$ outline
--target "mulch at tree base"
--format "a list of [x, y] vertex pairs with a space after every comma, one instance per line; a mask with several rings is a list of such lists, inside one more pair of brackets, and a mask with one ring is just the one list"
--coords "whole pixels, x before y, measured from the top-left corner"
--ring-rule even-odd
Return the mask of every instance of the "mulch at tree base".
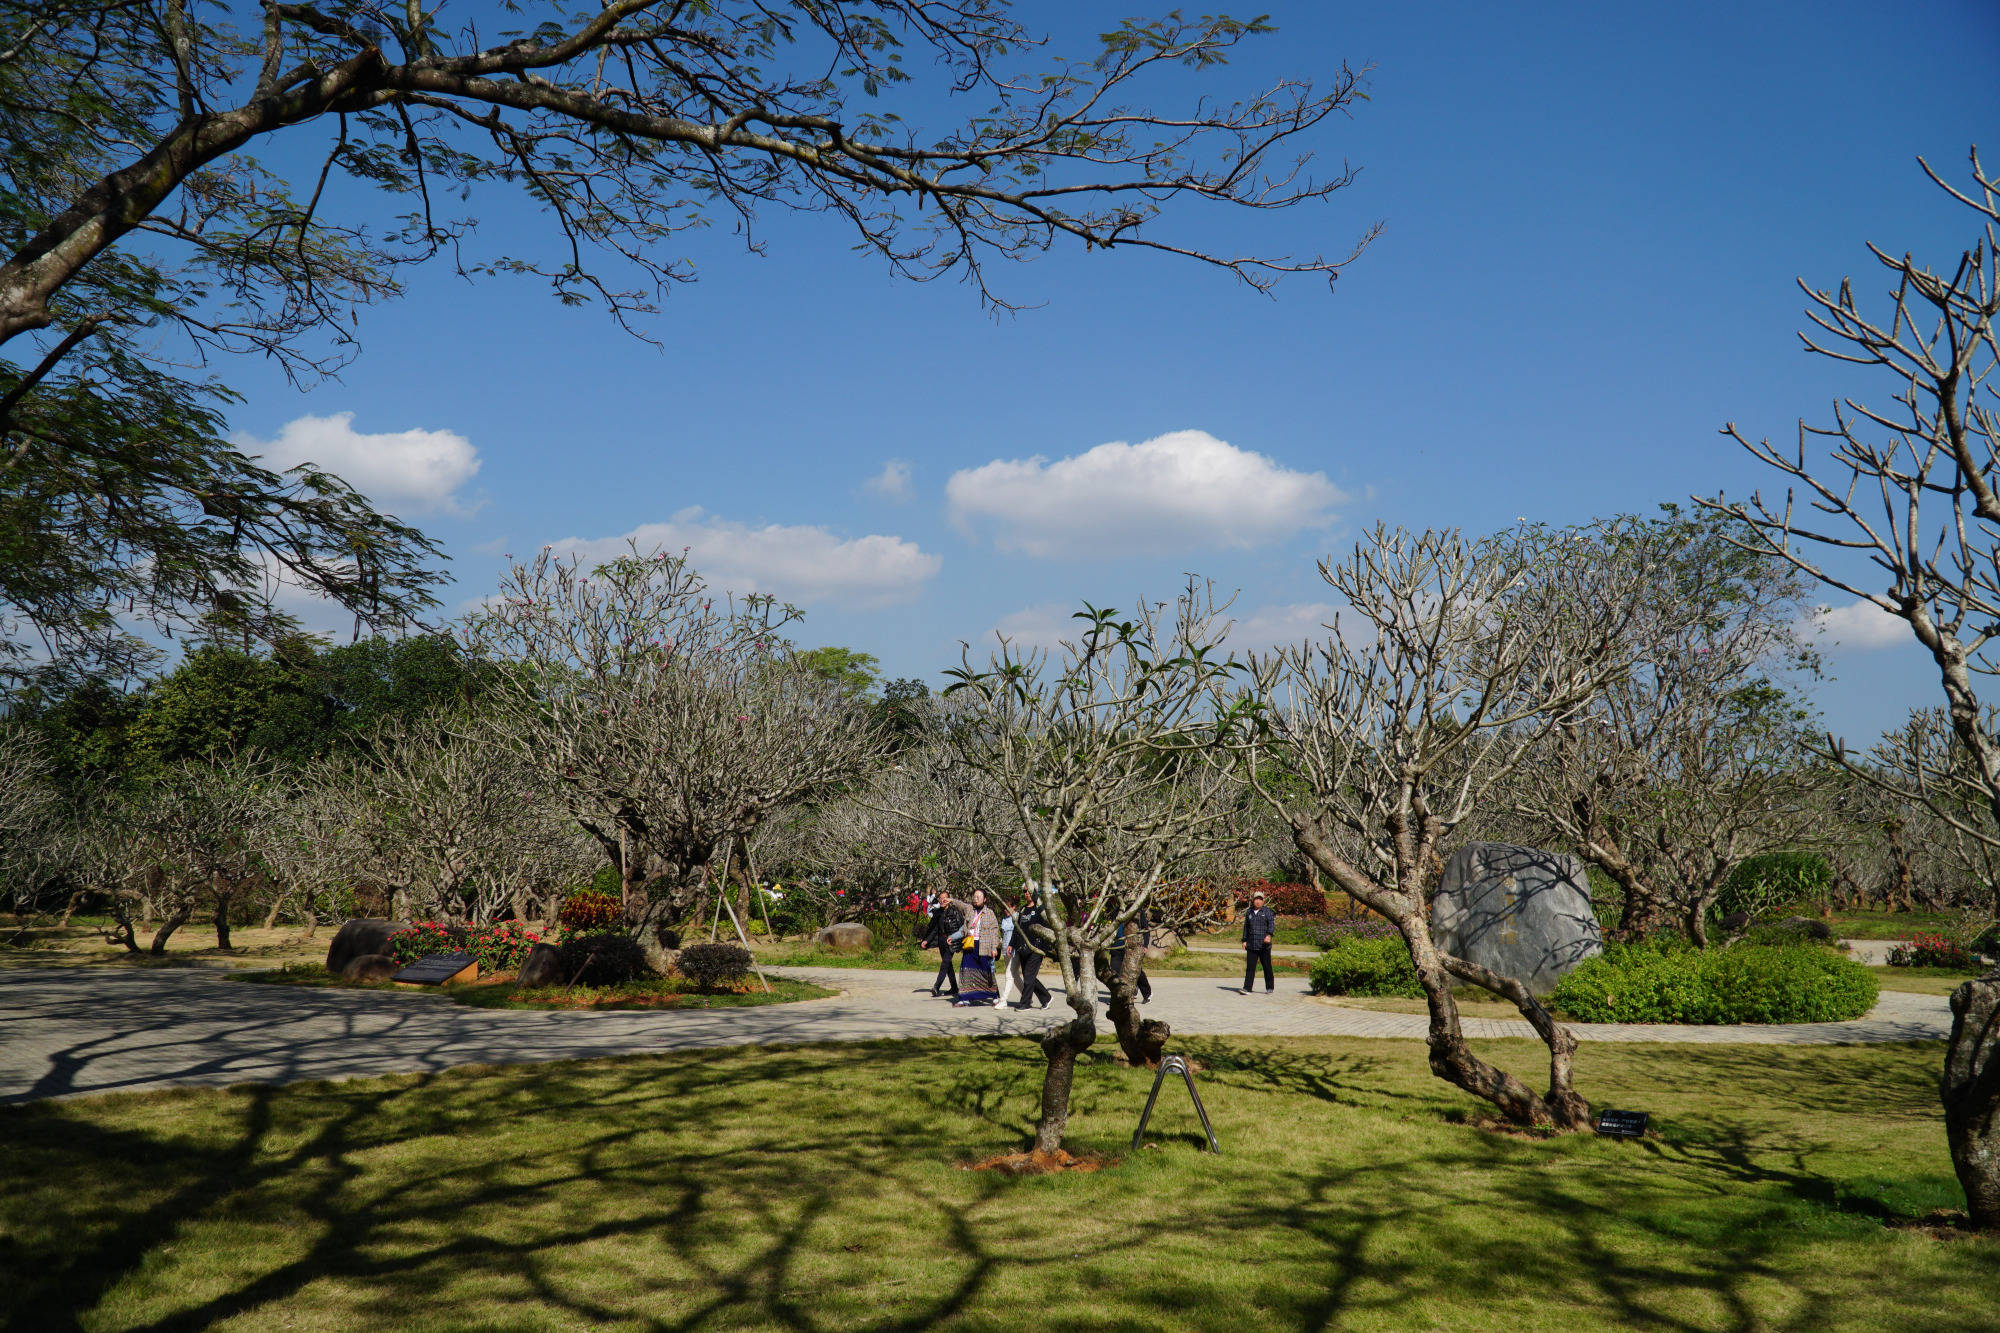
[[1972, 1238], [1988, 1234], [1972, 1227], [1967, 1213], [1958, 1210], [1936, 1209], [1922, 1217], [1890, 1219], [1883, 1224], [1889, 1230], [1918, 1232], [1937, 1240], [1946, 1240], [1958, 1238]]
[[1061, 1148], [1050, 1154], [1031, 1150], [997, 1155], [975, 1162], [961, 1164], [959, 1169], [977, 1171], [991, 1170], [1011, 1175], [1035, 1175], [1065, 1172], [1095, 1172], [1115, 1163], [1115, 1159], [1093, 1156], [1078, 1157]]

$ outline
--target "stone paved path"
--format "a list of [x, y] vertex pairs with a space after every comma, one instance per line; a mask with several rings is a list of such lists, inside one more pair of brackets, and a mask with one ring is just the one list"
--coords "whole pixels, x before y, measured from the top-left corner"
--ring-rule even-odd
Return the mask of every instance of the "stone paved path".
[[[953, 1008], [917, 987], [928, 977], [905, 971], [782, 969], [842, 990], [835, 998], [761, 1008], [655, 1013], [514, 1012], [470, 1009], [437, 996], [252, 985], [209, 970], [131, 971], [94, 968], [0, 969], [0, 1103], [124, 1090], [345, 1077], [440, 1070], [466, 1064], [526, 1062], [752, 1044], [778, 1044], [1029, 1031], [1051, 1022], [1056, 1012]], [[1424, 1035], [1423, 1016], [1356, 1010], [1307, 995], [1297, 979], [1281, 979], [1278, 994], [1242, 997], [1222, 978], [1159, 978], [1149, 1010], [1186, 1035], [1334, 1035], [1409, 1039]], [[1576, 1025], [1587, 1040], [1787, 1044], [1940, 1040], [1950, 1029], [1945, 997], [1888, 992], [1866, 1019], [1840, 1024], [1707, 1027]], [[1525, 1022], [1468, 1018], [1466, 1032], [1473, 1037], [1533, 1036]]]

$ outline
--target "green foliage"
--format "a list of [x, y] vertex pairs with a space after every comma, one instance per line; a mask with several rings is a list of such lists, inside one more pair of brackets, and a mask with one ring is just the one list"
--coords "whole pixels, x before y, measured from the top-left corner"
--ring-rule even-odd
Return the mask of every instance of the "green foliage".
[[1551, 1008], [1577, 1021], [1702, 1024], [1831, 1022], [1859, 1018], [1875, 1005], [1879, 985], [1869, 969], [1830, 949], [1750, 945], [1708, 950], [1613, 944], [1601, 956], [1584, 961], [1558, 984], [1549, 1001]]
[[431, 921], [413, 923], [409, 927], [389, 935], [386, 946], [391, 957], [404, 964], [412, 963], [422, 958], [459, 952], [466, 948], [468, 933], [466, 927]]
[[880, 676], [878, 659], [872, 654], [840, 646], [825, 646], [796, 653], [797, 661], [810, 672], [837, 686], [848, 699], [862, 699], [872, 692]]
[[1781, 851], [1748, 858], [1734, 868], [1717, 897], [1716, 910], [1725, 915], [1740, 911], [1755, 913], [1796, 903], [1821, 901], [1832, 888], [1833, 876], [1831, 865], [1823, 854], [1807, 851]]
[[676, 968], [702, 991], [709, 991], [723, 985], [738, 982], [749, 972], [753, 962], [751, 954], [738, 943], [698, 943], [682, 948], [676, 956]]
[[638, 941], [624, 934], [594, 932], [565, 940], [558, 947], [558, 966], [563, 977], [578, 985], [597, 987], [622, 985], [648, 970], [643, 950]]
[[1423, 995], [1405, 942], [1399, 936], [1388, 938], [1348, 938], [1335, 940], [1310, 966], [1310, 987], [1313, 993], [1325, 995], [1386, 996], [1413, 997]]

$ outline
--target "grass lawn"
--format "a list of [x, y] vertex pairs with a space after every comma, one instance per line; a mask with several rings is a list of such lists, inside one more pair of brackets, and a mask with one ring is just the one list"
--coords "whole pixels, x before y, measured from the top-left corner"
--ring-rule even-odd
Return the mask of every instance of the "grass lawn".
[[1873, 940], [1888, 940], [1901, 939], [1919, 932], [1934, 932], [1955, 927], [1957, 919], [1943, 914], [1919, 912], [1888, 912], [1877, 910], [1837, 911], [1827, 920], [1837, 938]]
[[[110, 1096], [0, 1110], [0, 1274], [9, 1326], [27, 1329], [700, 1329], [1253, 1330], [1920, 1329], [1938, 1333], [1992, 1329], [2000, 1243], [1907, 1224], [1959, 1203], [1939, 1128], [1933, 1045], [1799, 1048], [1585, 1045], [1579, 1084], [1602, 1103], [1652, 1111], [1657, 1135], [1634, 1144], [1577, 1135], [1543, 1142], [1490, 1132], [1465, 1121], [1477, 1106], [1429, 1076], [1419, 1044], [1334, 1038], [1190, 1043], [1225, 1156], [1196, 1153], [1197, 1127], [1183, 1097], [1163, 1096], [1150, 1136], [1159, 1144], [1093, 1173], [1023, 1179], [962, 1170], [961, 1163], [1022, 1144], [1039, 1088], [1039, 1053], [1019, 1038], [720, 1051], [318, 1084]], [[1096, 1058], [1079, 1071], [1072, 1148], [1120, 1156], [1151, 1077]], [[1531, 1042], [1480, 1043], [1518, 1069], [1536, 1063]]]
[[1960, 985], [1978, 975], [1981, 971], [1960, 971], [1940, 968], [1875, 966], [1868, 969], [1877, 977], [1881, 989], [1937, 995], [1948, 995]]
[[837, 992], [799, 980], [771, 977], [768, 992], [753, 976], [740, 989], [706, 994], [693, 989], [680, 977], [641, 979], [616, 988], [549, 988], [518, 992], [511, 974], [454, 986], [416, 987], [388, 982], [355, 982], [329, 974], [317, 963], [241, 975], [234, 979], [259, 984], [382, 991], [408, 995], [440, 995], [466, 1006], [485, 1009], [573, 1010], [698, 1009], [755, 1006], [824, 998]]
[[[286, 924], [267, 930], [259, 926], [236, 925], [231, 932], [233, 948], [227, 953], [216, 948], [213, 924], [198, 922], [180, 928], [169, 938], [164, 956], [133, 954], [104, 940], [87, 917], [74, 917], [66, 927], [57, 928], [52, 921], [23, 927], [17, 918], [0, 913], [0, 940], [18, 938], [14, 946], [0, 948], [0, 963], [86, 964], [158, 966], [163, 958], [171, 963], [256, 962], [270, 967], [310, 961], [323, 962], [337, 925], [320, 927], [308, 938], [302, 925]], [[142, 951], [148, 947], [156, 924], [137, 933]]]

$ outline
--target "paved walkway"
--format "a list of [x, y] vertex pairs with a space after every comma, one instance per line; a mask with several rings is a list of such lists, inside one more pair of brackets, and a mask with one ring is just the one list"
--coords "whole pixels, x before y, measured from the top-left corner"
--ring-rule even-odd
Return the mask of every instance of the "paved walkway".
[[[954, 1008], [919, 988], [928, 976], [904, 971], [781, 969], [842, 990], [830, 999], [766, 1007], [666, 1012], [558, 1012], [477, 1010], [431, 995], [253, 985], [207, 970], [119, 970], [104, 968], [0, 969], [0, 1103], [123, 1090], [346, 1077], [439, 1070], [468, 1064], [509, 1063], [731, 1046], [1023, 1032], [1043, 1028], [1058, 1012]], [[1307, 995], [1297, 979], [1282, 979], [1277, 994], [1242, 997], [1222, 978], [1159, 978], [1148, 1014], [1165, 1019], [1184, 1035], [1330, 1035], [1420, 1039], [1426, 1029], [1424, 1016], [1353, 1009]], [[1934, 1040], [1948, 1035], [1950, 1018], [1945, 997], [1888, 992], [1866, 1019], [1838, 1024], [1713, 1027], [1574, 1025], [1583, 1040], [1787, 1044]], [[1474, 1018], [1464, 1023], [1472, 1037], [1533, 1037], [1525, 1022]]]

